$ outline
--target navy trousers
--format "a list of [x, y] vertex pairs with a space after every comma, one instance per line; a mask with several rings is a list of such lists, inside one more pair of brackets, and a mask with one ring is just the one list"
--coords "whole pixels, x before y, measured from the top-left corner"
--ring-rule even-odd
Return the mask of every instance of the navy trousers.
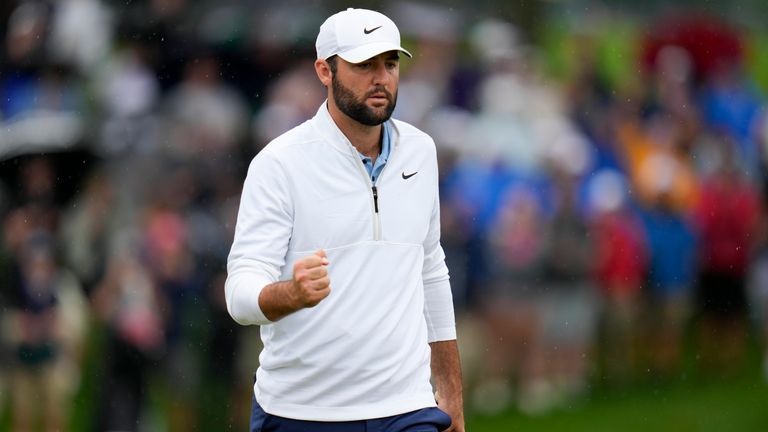
[[295, 420], [272, 415], [265, 413], [253, 397], [250, 431], [255, 432], [438, 432], [446, 430], [451, 424], [451, 417], [438, 408], [426, 408], [395, 416], [366, 420], [338, 422], [324, 422]]

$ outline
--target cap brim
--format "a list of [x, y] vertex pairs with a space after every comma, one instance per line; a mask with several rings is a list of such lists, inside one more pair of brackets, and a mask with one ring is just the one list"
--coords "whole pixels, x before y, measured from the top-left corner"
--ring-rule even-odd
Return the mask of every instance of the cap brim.
[[398, 45], [386, 42], [379, 42], [377, 43], [371, 43], [343, 52], [338, 53], [337, 55], [346, 61], [352, 63], [360, 63], [385, 52], [392, 51], [398, 51], [402, 52], [409, 57], [412, 57], [411, 53]]

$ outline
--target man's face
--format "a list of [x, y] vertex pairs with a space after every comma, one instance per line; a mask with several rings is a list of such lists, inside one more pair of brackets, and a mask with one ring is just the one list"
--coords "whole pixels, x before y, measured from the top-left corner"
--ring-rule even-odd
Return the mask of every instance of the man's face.
[[339, 110], [354, 120], [365, 125], [374, 126], [383, 123], [391, 117], [396, 105], [399, 76], [399, 57], [397, 51], [390, 51], [376, 56], [363, 62], [355, 64], [347, 62], [340, 58], [337, 59], [337, 69], [332, 78], [332, 85], [333, 99]]

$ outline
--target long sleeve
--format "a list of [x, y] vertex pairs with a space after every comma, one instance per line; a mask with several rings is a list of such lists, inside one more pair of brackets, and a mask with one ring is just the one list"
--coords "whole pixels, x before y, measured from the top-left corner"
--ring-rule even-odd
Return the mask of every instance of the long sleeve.
[[261, 325], [270, 323], [259, 306], [259, 295], [265, 286], [278, 281], [285, 262], [285, 256], [292, 229], [292, 210], [289, 199], [287, 178], [278, 160], [263, 150], [251, 163], [243, 188], [234, 239], [227, 263], [228, 274], [225, 286], [226, 302], [229, 313], [236, 322], [245, 325], [253, 324]]
[[437, 184], [435, 184], [434, 202], [430, 222], [429, 230], [424, 242], [424, 264], [422, 276], [424, 285], [425, 305], [424, 312], [428, 329], [428, 342], [432, 342], [456, 339], [455, 317], [448, 269], [445, 263], [445, 255], [440, 243], [440, 210], [439, 195], [437, 191]]

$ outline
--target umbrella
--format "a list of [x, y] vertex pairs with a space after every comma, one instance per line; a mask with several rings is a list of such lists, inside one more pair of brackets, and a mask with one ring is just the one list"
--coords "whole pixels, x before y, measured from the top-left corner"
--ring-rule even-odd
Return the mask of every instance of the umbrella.
[[649, 28], [642, 40], [641, 51], [641, 60], [646, 71], [653, 70], [656, 65], [658, 54], [666, 46], [676, 46], [685, 50], [690, 54], [692, 63], [694, 76], [699, 79], [706, 79], [723, 66], [740, 63], [744, 55], [744, 48], [740, 33], [720, 18], [703, 13], [687, 12], [664, 16]]

